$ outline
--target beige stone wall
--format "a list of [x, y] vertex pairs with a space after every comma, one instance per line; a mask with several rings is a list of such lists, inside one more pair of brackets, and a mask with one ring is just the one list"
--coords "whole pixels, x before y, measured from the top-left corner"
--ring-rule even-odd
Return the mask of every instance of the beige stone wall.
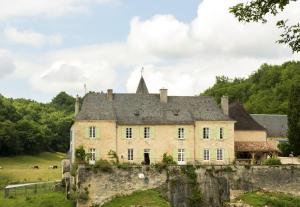
[[[132, 162], [140, 164], [144, 159], [144, 150], [146, 149], [150, 150], [150, 163], [161, 162], [164, 153], [171, 155], [177, 162], [178, 154], [178, 149], [184, 149], [184, 162], [180, 164], [194, 163], [195, 159], [198, 163], [205, 164], [228, 164], [234, 161], [234, 121], [199, 121], [194, 124], [196, 125], [118, 125], [113, 121], [78, 121], [72, 126], [73, 138], [73, 152], [75, 152], [75, 148], [83, 145], [87, 152], [91, 148], [96, 148], [96, 159], [108, 159], [108, 151], [112, 150], [116, 151], [119, 157], [121, 162]], [[92, 139], [88, 137], [88, 130], [90, 126], [96, 126], [96, 138]], [[203, 159], [203, 149], [210, 149], [210, 161], [204, 161]], [[206, 140], [202, 136], [204, 127], [208, 127], [210, 130], [210, 138]], [[223, 149], [223, 160], [217, 162], [217, 148]], [[150, 138], [144, 138], [144, 127], [150, 127]], [[178, 139], [178, 128], [184, 128], [184, 139]], [[126, 138], [126, 128], [132, 128], [132, 138], [130, 139]], [[128, 149], [133, 149], [133, 161], [128, 161]], [[219, 140], [219, 129], [224, 128], [224, 138]]]
[[[196, 160], [202, 164], [229, 164], [233, 162], [235, 158], [234, 147], [234, 121], [197, 121], [195, 129], [195, 152]], [[217, 148], [224, 150], [223, 156], [223, 160], [217, 160]], [[203, 139], [203, 128], [209, 128], [210, 134], [208, 139]], [[210, 160], [205, 162], [204, 157], [204, 149], [209, 149], [210, 155]], [[224, 138], [220, 139], [219, 131], [222, 127], [224, 131]]]
[[240, 142], [247, 141], [255, 141], [253, 142], [262, 141], [266, 141], [267, 136], [266, 131], [260, 130], [262, 131], [249, 131], [243, 130], [245, 131], [240, 130], [238, 131], [236, 130], [234, 134], [235, 140], [236, 141]]
[[[101, 158], [104, 159], [108, 159], [108, 153], [111, 149], [112, 150], [116, 151], [116, 122], [114, 121], [76, 121], [72, 127], [73, 135], [73, 151], [74, 153], [75, 149], [81, 145], [85, 148], [86, 152], [88, 152], [90, 148], [95, 148], [96, 150], [96, 158], [97, 160]], [[96, 128], [96, 138], [89, 138], [89, 136], [88, 132], [90, 126], [95, 126]]]
[[[164, 153], [167, 153], [177, 160], [177, 149], [185, 149], [185, 156], [186, 162], [190, 162], [194, 161], [194, 155], [193, 151], [194, 147], [194, 125], [164, 125], [136, 126], [125, 125], [123, 126], [118, 126], [118, 153], [121, 158], [121, 161], [128, 162], [127, 157], [127, 150], [130, 148], [134, 150], [133, 162], [137, 163], [141, 163], [144, 159], [144, 149], [150, 149], [150, 159], [151, 163], [160, 162], [162, 159]], [[133, 132], [133, 136], [132, 139], [126, 139], [126, 128], [132, 128]], [[144, 139], [144, 127], [150, 127], [150, 139]], [[178, 138], [178, 128], [184, 128], [184, 139], [180, 140]]]

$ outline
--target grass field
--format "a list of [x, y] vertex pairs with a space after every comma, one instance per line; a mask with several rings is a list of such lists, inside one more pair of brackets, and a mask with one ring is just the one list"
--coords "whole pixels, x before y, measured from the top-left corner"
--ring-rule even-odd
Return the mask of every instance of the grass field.
[[244, 200], [242, 201], [254, 207], [263, 207], [267, 206], [274, 207], [300, 207], [300, 197], [294, 197], [294, 196], [281, 193], [261, 192], [250, 192], [252, 193], [248, 193], [241, 195], [238, 199]]
[[26, 196], [19, 196], [16, 198], [4, 199], [2, 194], [0, 192], [0, 207], [71, 207], [73, 206], [71, 201], [66, 200], [63, 193], [61, 192], [54, 192], [48, 191], [50, 192], [24, 197]]
[[[0, 189], [2, 189], [4, 185], [11, 183], [22, 183], [26, 182], [47, 181], [51, 181], [61, 179], [61, 160], [64, 158], [65, 154], [61, 153], [55, 153], [45, 152], [38, 155], [32, 156], [26, 155], [22, 156], [8, 157], [0, 157], [0, 165], [3, 169], [0, 169]], [[47, 169], [51, 165], [56, 165], [60, 168], [56, 169]], [[40, 169], [32, 169], [33, 165], [38, 165]]]
[[148, 190], [144, 191], [139, 191], [127, 196], [120, 197], [116, 198], [109, 202], [103, 205], [103, 207], [125, 207], [138, 206], [157, 207], [168, 207], [170, 206], [168, 202], [163, 198], [161, 196], [159, 192], [155, 190]]

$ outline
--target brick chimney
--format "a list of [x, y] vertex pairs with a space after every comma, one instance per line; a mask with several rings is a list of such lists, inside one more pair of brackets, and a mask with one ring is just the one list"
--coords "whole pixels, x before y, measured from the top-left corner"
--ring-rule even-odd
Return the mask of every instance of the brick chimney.
[[75, 104], [75, 117], [79, 112], [80, 104], [79, 100], [79, 96], [77, 94]]
[[221, 108], [224, 114], [228, 116], [229, 114], [229, 105], [228, 96], [222, 96], [221, 101]]
[[167, 103], [168, 101], [168, 89], [163, 89], [165, 88], [161, 89], [160, 90], [160, 102], [163, 103]]
[[107, 100], [112, 101], [113, 99], [113, 89], [107, 89]]

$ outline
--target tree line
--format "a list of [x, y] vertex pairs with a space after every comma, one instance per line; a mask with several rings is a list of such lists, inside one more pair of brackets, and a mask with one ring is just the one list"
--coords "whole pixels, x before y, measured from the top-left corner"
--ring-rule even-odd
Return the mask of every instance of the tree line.
[[287, 62], [281, 65], [272, 65], [264, 64], [255, 72], [247, 78], [237, 78], [231, 79], [225, 76], [220, 76], [216, 77], [216, 82], [213, 86], [202, 93], [204, 95], [213, 96], [219, 104], [222, 96], [225, 95], [229, 96], [230, 102], [238, 102], [242, 103], [249, 113], [266, 114], [288, 114], [288, 132], [289, 144], [283, 145], [281, 149], [283, 154], [287, 155], [292, 152], [297, 155], [300, 155], [300, 62]]
[[35, 101], [21, 98], [19, 99], [6, 98], [0, 95], [0, 155], [35, 154], [44, 151], [55, 151], [66, 152], [69, 148], [69, 134], [70, 128], [73, 122], [75, 98], [61, 91], [56, 97], [54, 97], [50, 103], [39, 103]]

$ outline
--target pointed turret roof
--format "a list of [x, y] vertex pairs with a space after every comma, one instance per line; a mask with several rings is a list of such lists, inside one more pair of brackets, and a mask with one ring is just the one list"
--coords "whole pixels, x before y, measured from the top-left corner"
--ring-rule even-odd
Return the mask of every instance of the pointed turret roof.
[[149, 94], [145, 81], [142, 75], [141, 78], [139, 82], [139, 84], [136, 91], [137, 94]]

